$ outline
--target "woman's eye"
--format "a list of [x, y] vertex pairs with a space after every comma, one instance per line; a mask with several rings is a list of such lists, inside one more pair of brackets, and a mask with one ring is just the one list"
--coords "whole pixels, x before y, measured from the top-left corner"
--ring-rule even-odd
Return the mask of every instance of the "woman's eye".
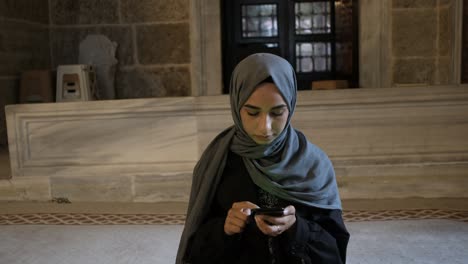
[[279, 111], [277, 112], [272, 112], [272, 115], [275, 116], [282, 116], [284, 113], [284, 111]]
[[258, 112], [248, 112], [247, 110], [247, 114], [250, 116], [257, 116], [258, 114]]

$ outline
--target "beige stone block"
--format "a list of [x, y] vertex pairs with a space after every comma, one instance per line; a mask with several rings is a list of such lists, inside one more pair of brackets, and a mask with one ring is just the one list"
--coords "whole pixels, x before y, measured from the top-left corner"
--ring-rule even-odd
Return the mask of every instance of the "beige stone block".
[[178, 23], [176, 24], [170, 24], [148, 25], [137, 26], [137, 35], [138, 57], [140, 64], [155, 64], [190, 63], [190, 51], [189, 28], [188, 23]]
[[435, 75], [435, 59], [395, 59], [393, 67], [393, 82], [395, 85], [404, 84], [434, 84]]
[[132, 178], [129, 176], [115, 176], [111, 175], [105, 176], [101, 175], [99, 176], [89, 177], [65, 176], [51, 177], [50, 182], [51, 196], [56, 199], [59, 198], [63, 198], [67, 199], [71, 202], [78, 201], [76, 202], [85, 201], [110, 201], [127, 202], [132, 200]]
[[427, 8], [436, 7], [438, 1], [436, 0], [392, 0], [392, 7], [395, 8]]
[[438, 84], [449, 84], [453, 70], [452, 58], [450, 57], [440, 57], [438, 61]]
[[8, 180], [0, 180], [0, 200], [5, 201], [47, 201], [51, 199], [50, 192], [49, 183], [49, 179], [46, 177], [25, 177], [21, 178], [15, 178]]
[[51, 9], [51, 24], [62, 25], [94, 24], [107, 24], [118, 23], [118, 10], [119, 0], [102, 0], [98, 1], [92, 0], [82, 0], [78, 1], [74, 0], [50, 0]]
[[0, 75], [16, 75], [25, 70], [48, 68], [49, 66], [49, 33], [47, 27], [24, 22], [9, 21], [0, 19]]
[[[361, 0], [359, 3], [359, 73], [359, 83], [361, 88], [375, 88], [385, 86], [383, 83], [388, 74], [387, 70], [388, 66], [385, 62], [390, 56], [389, 51], [390, 42], [387, 35], [391, 35], [388, 14], [391, 10], [385, 5], [388, 1]], [[386, 66], [384, 69], [381, 65]]]
[[107, 26], [98, 29], [98, 33], [106, 36], [112, 41], [117, 43], [116, 57], [118, 61], [118, 64], [122, 66], [134, 64], [134, 55], [133, 38], [132, 31], [130, 26]]
[[119, 99], [136, 98], [150, 98], [157, 97], [180, 96], [188, 96], [191, 92], [191, 80], [189, 68], [184, 66], [179, 67], [172, 67], [152, 69], [146, 68], [137, 68], [126, 71], [120, 71], [118, 75], [117, 90], [117, 94]]
[[191, 172], [183, 172], [175, 174], [145, 176], [135, 176], [135, 195], [134, 202], [188, 202], [189, 198], [192, 174]]
[[97, 34], [97, 27], [75, 28], [57, 28], [51, 27], [51, 35], [50, 44], [51, 42], [52, 63], [53, 67], [64, 64], [78, 64], [79, 49], [79, 45], [81, 41], [85, 39], [88, 34]]
[[439, 7], [448, 7], [453, 6], [455, 5], [455, 1], [458, 1], [456, 0], [438, 0], [438, 3]]
[[398, 57], [411, 56], [436, 56], [437, 27], [437, 14], [436, 9], [425, 9], [421, 10], [415, 9], [410, 9], [408, 10], [400, 10], [392, 12], [392, 39], [393, 55]]
[[48, 0], [36, 0], [32, 1], [24, 0], [16, 0], [14, 1], [0, 1], [0, 17], [4, 17], [35, 22], [37, 22], [48, 25], [49, 23], [49, 9]]
[[190, 0], [175, 0], [171, 1], [159, 0], [140, 0], [136, 1], [132, 0], [122, 0], [120, 5], [123, 22], [128, 23], [150, 22], [169, 21], [177, 21], [189, 19], [189, 14]]
[[452, 56], [452, 45], [454, 40], [453, 35], [454, 30], [455, 26], [453, 22], [453, 16], [450, 8], [439, 8], [439, 42], [438, 46], [439, 52], [438, 51], [439, 56]]

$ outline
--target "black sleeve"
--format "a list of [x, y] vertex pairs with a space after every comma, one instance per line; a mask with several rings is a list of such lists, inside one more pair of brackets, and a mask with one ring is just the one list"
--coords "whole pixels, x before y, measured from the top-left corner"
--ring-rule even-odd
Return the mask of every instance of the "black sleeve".
[[234, 260], [234, 252], [239, 248], [240, 242], [240, 234], [237, 234], [229, 236], [224, 233], [224, 227], [225, 217], [215, 217], [210, 219], [202, 225], [192, 237], [189, 242], [189, 246], [187, 250], [186, 259], [189, 263], [195, 264], [200, 263], [230, 263], [229, 260]]
[[282, 247], [287, 251], [284, 253], [292, 259], [299, 259], [303, 263], [318, 263], [341, 264], [346, 263], [346, 251], [349, 238], [349, 234], [346, 229], [342, 217], [341, 210], [314, 209], [305, 214], [296, 214], [296, 222], [292, 228], [287, 231], [281, 236], [280, 241]]

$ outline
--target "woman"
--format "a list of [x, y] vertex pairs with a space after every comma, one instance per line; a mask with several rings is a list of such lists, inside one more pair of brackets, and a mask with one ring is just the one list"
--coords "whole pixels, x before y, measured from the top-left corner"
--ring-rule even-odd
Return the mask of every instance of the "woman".
[[[332, 164], [325, 153], [307, 140], [302, 133], [292, 128], [290, 121], [296, 105], [296, 79], [293, 68], [287, 61], [273, 54], [261, 53], [248, 56], [235, 67], [230, 84], [231, 111], [235, 124], [218, 135], [210, 144], [195, 167], [187, 217], [178, 252], [176, 263], [345, 263], [347, 245], [349, 238], [341, 216], [341, 205]], [[284, 208], [279, 216], [254, 214], [255, 208], [266, 208], [278, 207]]]

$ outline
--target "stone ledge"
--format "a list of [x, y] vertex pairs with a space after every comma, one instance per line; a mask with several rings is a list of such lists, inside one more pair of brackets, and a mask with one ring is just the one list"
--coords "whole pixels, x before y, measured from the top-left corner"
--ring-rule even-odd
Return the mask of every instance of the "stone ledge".
[[[172, 215], [185, 214], [187, 209], [187, 202], [162, 202], [158, 203], [140, 202], [78, 202], [68, 203], [20, 201], [12, 201], [10, 202], [0, 201], [1, 214], [35, 214], [39, 213], [56, 214], [116, 214], [120, 215], [125, 214], [161, 214]], [[436, 199], [428, 198], [409, 198], [407, 199], [343, 199], [342, 202], [344, 211], [393, 211], [404, 210], [408, 211], [415, 210], [435, 210], [458, 211], [468, 211], [468, 198], [463, 199], [449, 198], [440, 198]]]
[[[185, 221], [185, 214], [125, 214], [121, 215], [113, 214], [54, 214], [38, 213], [36, 214], [0, 214], [0, 225], [94, 225], [183, 225]], [[395, 210], [373, 211], [344, 211], [343, 216], [345, 222], [380, 221], [405, 220], [438, 219], [452, 220], [464, 222], [468, 222], [468, 212], [464, 211], [428, 209], [422, 210]]]

